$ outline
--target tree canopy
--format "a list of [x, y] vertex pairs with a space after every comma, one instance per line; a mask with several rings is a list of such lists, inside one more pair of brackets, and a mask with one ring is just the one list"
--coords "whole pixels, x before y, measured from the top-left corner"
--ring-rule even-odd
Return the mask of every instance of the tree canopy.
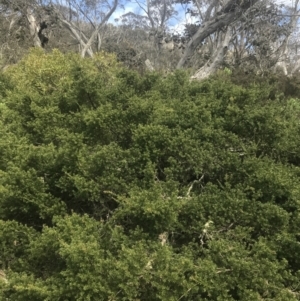
[[173, 71], [175, 69], [189, 69], [193, 79], [203, 80], [223, 68], [238, 69], [263, 75], [274, 71], [293, 76], [300, 70], [300, 62], [298, 52], [299, 45], [298, 40], [299, 0], [291, 1], [281, 5], [278, 1], [266, 0], [158, 0], [106, 0], [32, 0], [28, 1], [20, 0], [0, 0], [0, 69], [18, 62], [31, 47], [43, 48], [47, 53], [57, 48], [64, 52], [78, 52], [83, 57], [88, 56], [92, 57], [102, 50], [116, 53], [119, 61], [132, 68], [142, 72], [146, 69]]

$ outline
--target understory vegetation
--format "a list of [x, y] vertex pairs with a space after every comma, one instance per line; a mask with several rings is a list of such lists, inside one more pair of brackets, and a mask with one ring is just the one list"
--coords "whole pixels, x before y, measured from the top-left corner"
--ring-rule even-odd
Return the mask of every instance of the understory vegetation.
[[90, 300], [131, 301], [257, 301], [262, 300], [295, 301], [300, 299], [300, 128], [299, 78], [258, 77], [222, 71], [201, 82], [190, 81], [187, 71], [177, 71], [166, 76], [153, 72], [142, 75], [121, 66], [112, 54], [99, 53], [93, 58], [81, 58], [76, 54], [63, 54], [56, 50], [46, 55], [41, 49], [34, 49], [26, 57], [0, 74], [0, 270], [0, 300], [25, 301], [86, 301]]

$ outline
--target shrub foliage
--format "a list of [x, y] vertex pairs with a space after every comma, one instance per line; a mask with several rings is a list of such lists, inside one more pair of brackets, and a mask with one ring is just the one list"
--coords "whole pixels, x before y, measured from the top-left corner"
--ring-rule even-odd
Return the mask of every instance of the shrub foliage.
[[287, 301], [299, 300], [300, 240], [300, 122], [300, 106], [298, 98], [292, 98], [279, 89], [274, 80], [250, 81], [248, 85], [235, 83], [230, 74], [222, 73], [201, 83], [190, 82], [186, 73], [176, 72], [165, 77], [153, 72], [142, 76], [121, 67], [113, 56], [103, 53], [92, 59], [82, 59], [73, 53], [65, 55], [57, 51], [47, 54], [35, 49], [17, 65], [7, 70], [0, 78], [0, 120], [1, 124], [0, 163], [0, 267], [6, 278], [0, 278], [0, 300], [28, 301], [105, 300], [201, 301], [266, 300]]

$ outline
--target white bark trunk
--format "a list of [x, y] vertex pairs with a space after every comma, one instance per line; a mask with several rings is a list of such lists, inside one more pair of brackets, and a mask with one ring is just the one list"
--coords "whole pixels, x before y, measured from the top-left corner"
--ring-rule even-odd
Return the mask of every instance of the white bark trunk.
[[148, 71], [155, 71], [155, 70], [151, 63], [149, 59], [146, 59], [145, 64]]
[[40, 28], [39, 24], [37, 22], [35, 17], [29, 8], [28, 10], [27, 8], [27, 19], [29, 23], [30, 33], [33, 39], [34, 45], [36, 47], [40, 47], [41, 49], [42, 45], [40, 39], [38, 35]]
[[231, 37], [231, 29], [227, 27], [225, 34], [220, 37], [220, 42], [211, 59], [192, 76], [191, 79], [200, 81], [208, 77], [217, 71], [220, 67], [224, 61], [224, 58], [226, 54]]
[[275, 65], [274, 68], [274, 72], [276, 73], [278, 72], [285, 75], [285, 76], [288, 75], [287, 66], [285, 61], [283, 59], [282, 61], [278, 61]]
[[108, 13], [97, 27], [96, 27], [91, 36], [83, 48], [81, 54], [82, 57], [85, 57], [85, 55], [89, 48], [90, 50], [92, 45], [92, 44], [95, 39], [100, 31], [102, 27], [108, 20], [114, 12], [116, 9], [118, 4], [118, 0], [114, 0], [114, 2], [113, 6]]
[[298, 70], [299, 72], [300, 66], [300, 60], [298, 60], [295, 65], [293, 69], [291, 70], [290, 74], [291, 76], [294, 75]]
[[216, 16], [212, 19], [204, 23], [193, 36], [187, 45], [184, 53], [177, 65], [177, 69], [183, 68], [186, 62], [193, 54], [195, 50], [205, 38], [206, 38], [216, 31], [229, 25], [238, 19], [248, 8], [253, 6], [253, 5], [260, 0], [252, 0], [244, 1], [238, 1], [240, 4], [240, 6], [238, 5], [236, 0], [228, 1], [228, 7], [230, 3], [235, 9], [224, 12], [220, 12], [221, 14]]
[[[80, 46], [80, 50], [82, 54], [82, 50], [84, 46], [85, 47], [86, 44], [84, 40], [81, 36], [80, 34], [73, 24], [64, 19], [61, 19], [61, 21], [65, 26], [71, 33], [78, 42]], [[91, 48], [88, 49], [87, 48], [85, 52], [87, 52], [92, 58], [93, 56], [93, 52]]]
[[[296, 0], [294, 4], [294, 10], [293, 8], [292, 16], [290, 22], [290, 33], [285, 39], [282, 44], [281, 49], [281, 57], [284, 59], [279, 59], [275, 66], [275, 72], [277, 68], [281, 68], [281, 69], [285, 75], [288, 75], [287, 67], [286, 65], [286, 61], [288, 57], [288, 44], [290, 40], [292, 33], [295, 29], [297, 25], [299, 19], [298, 8], [299, 0]], [[291, 71], [289, 75], [293, 75], [299, 68], [299, 60]]]
[[78, 42], [80, 46], [80, 53], [82, 57], [85, 57], [87, 52], [89, 56], [93, 57], [94, 53], [92, 49], [92, 44], [95, 40], [97, 36], [98, 37], [98, 41], [97, 48], [101, 47], [101, 40], [100, 31], [102, 27], [108, 20], [114, 12], [116, 10], [118, 3], [119, 0], [114, 0], [113, 6], [112, 6], [110, 10], [105, 16], [101, 22], [96, 26], [95, 27], [90, 37], [88, 38], [84, 36], [80, 33], [80, 31], [72, 22], [67, 20], [58, 10], [55, 10], [56, 13], [60, 20]]

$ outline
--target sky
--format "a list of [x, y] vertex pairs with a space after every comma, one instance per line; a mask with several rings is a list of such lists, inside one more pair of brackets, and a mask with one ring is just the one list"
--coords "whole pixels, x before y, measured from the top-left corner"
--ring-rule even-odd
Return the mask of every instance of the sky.
[[[132, 12], [138, 14], [145, 15], [145, 11], [144, 13], [135, 3], [131, 2], [126, 2], [126, 3], [123, 8], [120, 8], [115, 11], [110, 20], [110, 22], [115, 24], [116, 22], [115, 20], [120, 18], [123, 15], [129, 12]], [[184, 10], [181, 8], [180, 10], [180, 5], [178, 5], [177, 9], [179, 13], [177, 17], [172, 19], [169, 23], [169, 27], [171, 27], [171, 30], [176, 31], [181, 31], [183, 26], [183, 24], [187, 23], [187, 21], [194, 22], [194, 20], [188, 20], [189, 16], [184, 15]], [[293, 5], [295, 0], [274, 0], [277, 4]]]
[[289, 5], [293, 4], [294, 0], [275, 0], [276, 3]]
[[[141, 15], [146, 15], [144, 11], [137, 6], [138, 5], [131, 2], [127, 2], [124, 6], [124, 8], [120, 8], [116, 10], [110, 19], [110, 22], [116, 24], [115, 20], [120, 18], [123, 15], [129, 12], [132, 12]], [[179, 14], [172, 19], [171, 19], [168, 24], [172, 31], [182, 31], [182, 30], [184, 26], [182, 25], [187, 23], [187, 22], [186, 18], [189, 17], [185, 15], [184, 11], [185, 11], [181, 5], [176, 5], [175, 10], [177, 10]]]

